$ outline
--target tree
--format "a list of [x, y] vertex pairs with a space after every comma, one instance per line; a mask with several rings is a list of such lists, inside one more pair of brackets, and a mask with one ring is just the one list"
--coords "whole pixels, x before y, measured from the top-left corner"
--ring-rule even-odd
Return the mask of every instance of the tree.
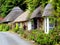
[[39, 5], [40, 1], [41, 0], [36, 1], [38, 0], [27, 0], [25, 1], [27, 5], [27, 9], [31, 11], [31, 12]]
[[[1, 4], [0, 4], [0, 10], [1, 12], [0, 12], [0, 16], [5, 17], [12, 10], [13, 7], [15, 7], [15, 6], [20, 6], [22, 9], [25, 9], [23, 7], [24, 4], [23, 3], [24, 3], [25, 0], [0, 0], [0, 2]], [[22, 4], [23, 4], [23, 5]]]

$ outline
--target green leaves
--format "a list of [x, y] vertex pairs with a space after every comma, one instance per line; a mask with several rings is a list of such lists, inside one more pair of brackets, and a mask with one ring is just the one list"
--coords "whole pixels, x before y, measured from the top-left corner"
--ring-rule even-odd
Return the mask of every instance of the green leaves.
[[32, 11], [37, 7], [40, 2], [40, 0], [36, 1], [38, 0], [26, 0], [26, 2], [28, 10]]
[[0, 24], [0, 31], [8, 31], [10, 29], [9, 25], [4, 24]]
[[21, 4], [25, 1], [23, 0], [0, 0], [0, 16], [5, 17], [8, 13], [9, 12], [11, 11], [13, 7], [18, 6], [23, 6]]

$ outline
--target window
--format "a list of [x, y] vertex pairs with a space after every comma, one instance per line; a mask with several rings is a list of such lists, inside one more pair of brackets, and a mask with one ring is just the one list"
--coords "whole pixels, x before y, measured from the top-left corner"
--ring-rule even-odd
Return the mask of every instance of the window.
[[52, 30], [54, 28], [54, 24], [49, 23], [49, 30]]
[[54, 26], [54, 18], [50, 18], [49, 21], [49, 30], [53, 30]]

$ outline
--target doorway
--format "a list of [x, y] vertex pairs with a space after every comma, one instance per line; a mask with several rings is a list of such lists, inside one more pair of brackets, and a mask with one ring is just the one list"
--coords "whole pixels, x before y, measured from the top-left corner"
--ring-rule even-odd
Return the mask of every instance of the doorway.
[[34, 29], [37, 29], [37, 18], [34, 18], [33, 20], [34, 24], [33, 22], [34, 26]]

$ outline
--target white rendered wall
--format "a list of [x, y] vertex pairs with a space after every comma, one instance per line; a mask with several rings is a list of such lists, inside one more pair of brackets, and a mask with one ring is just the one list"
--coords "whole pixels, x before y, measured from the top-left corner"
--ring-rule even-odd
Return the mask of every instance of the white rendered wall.
[[31, 30], [32, 28], [32, 26], [31, 21], [28, 21], [28, 30]]
[[49, 32], [49, 19], [50, 18], [46, 17], [44, 19], [44, 31], [47, 35]]

